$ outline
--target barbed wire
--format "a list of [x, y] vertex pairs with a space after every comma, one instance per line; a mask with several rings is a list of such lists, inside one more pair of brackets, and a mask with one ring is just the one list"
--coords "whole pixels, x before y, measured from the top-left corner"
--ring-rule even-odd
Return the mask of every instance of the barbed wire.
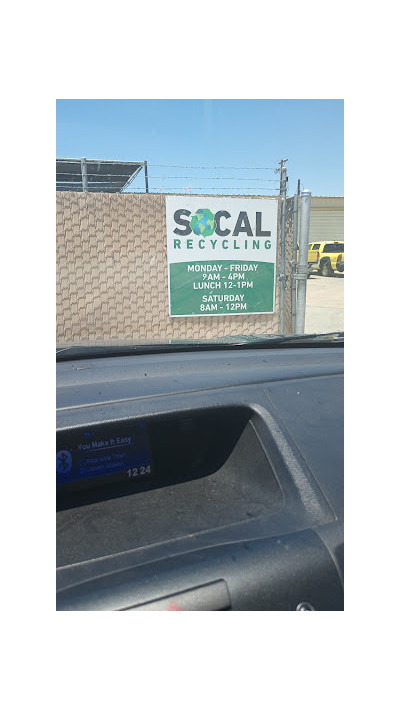
[[158, 164], [153, 164], [147, 163], [148, 167], [160, 167], [181, 168], [188, 169], [221, 170], [227, 169], [232, 170], [271, 170], [275, 172], [276, 168], [263, 167], [259, 167], [251, 166], [253, 167], [235, 166], [184, 166], [180, 165]]
[[[258, 178], [252, 178], [248, 176], [244, 178], [224, 176], [212, 176], [212, 180], [233, 180], [244, 181], [249, 180], [253, 181], [274, 182], [279, 182], [278, 178], [274, 179]], [[169, 176], [165, 175], [161, 176], [156, 176], [150, 175], [151, 179], [179, 179], [202, 180], [207, 180], [209, 176], [205, 177], [192, 175], [190, 176]], [[129, 178], [125, 175], [113, 174], [103, 174], [91, 173], [87, 172], [87, 177], [94, 176], [97, 178]], [[68, 175], [68, 177], [76, 176], [81, 178], [81, 173], [64, 173], [61, 175]], [[66, 179], [61, 181], [56, 175], [57, 182], [72, 182]], [[95, 181], [98, 182], [110, 182], [105, 180], [103, 181]], [[139, 176], [135, 176], [136, 179]]]
[[[212, 180], [228, 180], [249, 181], [247, 180], [262, 182], [279, 182], [279, 179], [275, 179], [255, 178], [248, 177], [244, 178], [223, 176], [212, 176]], [[153, 180], [157, 180], [161, 179], [167, 180], [171, 179], [175, 180], [179, 179], [192, 180], [206, 180], [211, 176], [206, 177], [196, 176], [155, 176], [151, 175], [148, 177]]]

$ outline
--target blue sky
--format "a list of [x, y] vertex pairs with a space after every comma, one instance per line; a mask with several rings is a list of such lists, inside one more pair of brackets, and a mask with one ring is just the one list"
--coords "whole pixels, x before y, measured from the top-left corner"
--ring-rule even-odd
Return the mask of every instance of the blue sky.
[[[277, 194], [279, 185], [275, 171], [281, 159], [287, 159], [288, 195], [297, 191], [297, 180], [314, 195], [342, 196], [344, 188], [344, 106], [342, 100], [168, 100], [85, 100], [57, 100], [57, 158], [94, 158], [108, 160], [135, 160], [148, 162], [149, 188], [151, 192], [183, 191], [185, 187], [191, 192], [210, 193]], [[130, 190], [144, 189], [144, 178], [141, 173], [130, 186]], [[219, 169], [203, 170], [196, 166], [211, 166]], [[171, 166], [191, 166], [184, 169]]]

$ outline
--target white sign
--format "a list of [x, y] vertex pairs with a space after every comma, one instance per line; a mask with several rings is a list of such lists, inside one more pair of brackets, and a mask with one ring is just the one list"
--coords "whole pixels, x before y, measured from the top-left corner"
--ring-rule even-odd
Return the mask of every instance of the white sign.
[[166, 196], [167, 249], [170, 316], [212, 316], [269, 313], [274, 311], [278, 201], [274, 198], [253, 199], [247, 198], [228, 198], [192, 196]]

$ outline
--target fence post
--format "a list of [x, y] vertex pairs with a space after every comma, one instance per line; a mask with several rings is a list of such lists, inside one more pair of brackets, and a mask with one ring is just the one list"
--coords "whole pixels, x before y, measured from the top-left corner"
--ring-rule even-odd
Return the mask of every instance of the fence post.
[[280, 284], [280, 333], [284, 334], [284, 303], [285, 281], [285, 245], [286, 207], [287, 177], [286, 167], [284, 165], [285, 161], [281, 161], [281, 180], [280, 184], [281, 206], [281, 242], [280, 265], [280, 272], [279, 276]]
[[81, 166], [82, 184], [82, 188], [83, 192], [88, 192], [88, 184], [87, 171], [87, 167], [86, 158], [82, 157], [81, 160]]
[[297, 245], [298, 237], [297, 233], [298, 229], [298, 193], [293, 196], [293, 231], [292, 254], [291, 288], [291, 332], [295, 333], [296, 328], [297, 286], [296, 276], [297, 266]]
[[296, 334], [303, 334], [305, 325], [306, 292], [308, 269], [308, 263], [307, 261], [308, 253], [309, 228], [311, 197], [311, 191], [304, 189], [301, 193], [301, 213], [300, 226], [299, 249], [299, 255], [296, 278], [298, 280], [297, 295], [296, 324]]

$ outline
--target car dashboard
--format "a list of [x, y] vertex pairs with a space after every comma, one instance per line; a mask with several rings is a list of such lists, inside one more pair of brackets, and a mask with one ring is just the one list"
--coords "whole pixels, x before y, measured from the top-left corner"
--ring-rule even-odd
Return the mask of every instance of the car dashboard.
[[239, 611], [243, 610], [286, 611], [343, 610], [343, 347], [337, 344], [320, 347], [235, 348], [188, 352], [155, 352], [70, 359], [57, 363], [57, 610], [150, 611]]

